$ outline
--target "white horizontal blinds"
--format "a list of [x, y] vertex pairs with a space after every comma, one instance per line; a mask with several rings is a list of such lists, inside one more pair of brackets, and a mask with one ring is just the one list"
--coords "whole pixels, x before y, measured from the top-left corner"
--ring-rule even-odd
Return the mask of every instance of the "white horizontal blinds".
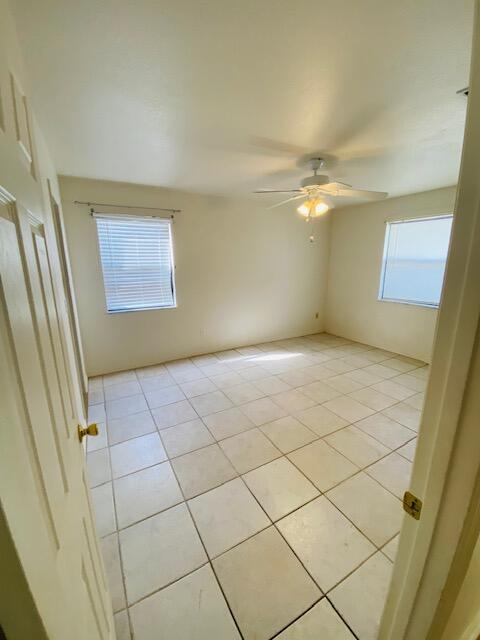
[[113, 312], [170, 307], [175, 304], [174, 291], [172, 249], [170, 220], [158, 218], [144, 218], [133, 216], [112, 216], [95, 214], [108, 312]]
[[384, 269], [381, 293], [382, 298], [432, 306], [438, 306], [440, 299], [449, 244], [452, 220], [452, 216], [441, 216], [429, 218], [407, 220], [388, 223], [384, 260]]

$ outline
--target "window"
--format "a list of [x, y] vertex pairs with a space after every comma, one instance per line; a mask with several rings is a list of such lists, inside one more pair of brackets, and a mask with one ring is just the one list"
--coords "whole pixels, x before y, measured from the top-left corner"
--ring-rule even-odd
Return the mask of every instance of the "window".
[[118, 312], [175, 307], [175, 298], [171, 225], [170, 220], [158, 218], [147, 218], [134, 216], [94, 214], [96, 219], [100, 253], [108, 312]]
[[438, 307], [441, 293], [451, 230], [452, 215], [397, 221], [387, 223], [379, 296], [379, 299], [427, 306]]

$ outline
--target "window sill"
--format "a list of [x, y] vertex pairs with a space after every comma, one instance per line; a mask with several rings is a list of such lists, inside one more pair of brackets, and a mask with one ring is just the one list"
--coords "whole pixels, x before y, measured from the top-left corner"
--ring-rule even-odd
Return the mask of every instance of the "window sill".
[[145, 312], [162, 310], [175, 309], [179, 306], [175, 304], [173, 305], [156, 307], [146, 308], [140, 308], [120, 310], [107, 310], [107, 315], [113, 315], [129, 313]]
[[417, 302], [402, 300], [383, 298], [377, 298], [377, 301], [397, 304], [401, 304], [409, 306], [413, 306], [425, 308], [434, 310], [438, 310], [439, 306], [438, 304], [432, 304]]

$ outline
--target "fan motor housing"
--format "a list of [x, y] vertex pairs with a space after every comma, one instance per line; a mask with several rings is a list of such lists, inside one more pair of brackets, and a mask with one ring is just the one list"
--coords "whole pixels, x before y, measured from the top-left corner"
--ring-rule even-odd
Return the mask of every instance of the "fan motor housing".
[[305, 188], [308, 187], [320, 186], [329, 183], [330, 181], [329, 177], [325, 175], [315, 175], [304, 178], [301, 183], [301, 186]]

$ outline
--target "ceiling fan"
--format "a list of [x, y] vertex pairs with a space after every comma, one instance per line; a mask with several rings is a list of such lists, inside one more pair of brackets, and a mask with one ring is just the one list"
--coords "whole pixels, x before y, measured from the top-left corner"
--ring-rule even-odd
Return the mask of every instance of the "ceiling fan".
[[330, 198], [335, 197], [351, 197], [360, 198], [368, 200], [379, 200], [387, 197], [388, 193], [373, 191], [354, 189], [350, 185], [340, 182], [332, 182], [327, 175], [318, 175], [317, 171], [325, 165], [324, 159], [320, 158], [311, 158], [309, 162], [313, 171], [313, 175], [305, 178], [301, 181], [301, 185], [299, 189], [286, 190], [260, 190], [253, 192], [258, 194], [273, 193], [291, 193], [296, 194], [268, 208], [274, 208], [298, 199], [305, 199], [303, 203], [297, 208], [297, 212], [308, 220], [325, 214], [333, 205]]

